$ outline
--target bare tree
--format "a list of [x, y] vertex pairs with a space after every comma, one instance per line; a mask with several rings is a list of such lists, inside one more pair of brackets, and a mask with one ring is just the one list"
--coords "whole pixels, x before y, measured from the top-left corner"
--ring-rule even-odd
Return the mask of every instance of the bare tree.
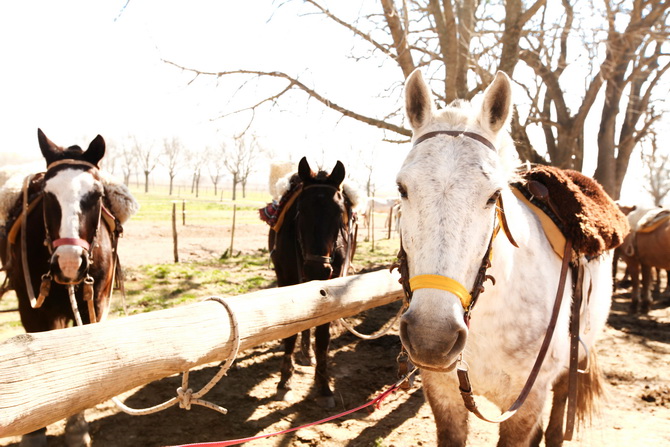
[[224, 171], [226, 168], [225, 163], [226, 143], [221, 143], [218, 150], [210, 150], [209, 147], [206, 151], [207, 168], [209, 175], [214, 187], [214, 195], [218, 196], [218, 186], [219, 182], [223, 176]]
[[[399, 83], [416, 68], [422, 68], [440, 105], [444, 106], [457, 98], [470, 99], [489, 84], [497, 69], [512, 75], [517, 67], [524, 69], [525, 81], [518, 85], [525, 93], [513, 122], [513, 133], [521, 159], [581, 170], [583, 166], [586, 118], [593, 109], [600, 92], [605, 90], [598, 139], [598, 164], [595, 176], [612, 196], [617, 199], [632, 150], [662, 112], [651, 107], [655, 93], [665, 78], [670, 61], [667, 51], [669, 3], [665, 0], [608, 0], [580, 3], [578, 9], [568, 0], [559, 2], [510, 0], [442, 0], [379, 0], [378, 10], [364, 9], [362, 15], [351, 18], [337, 12], [339, 1], [303, 0], [304, 10], [316, 12], [356, 36], [369, 52], [357, 58], [386, 59], [398, 66]], [[399, 136], [405, 142], [412, 132], [403, 126], [400, 106], [383, 116], [371, 116], [341, 105], [342, 101], [322, 94], [317, 87], [302, 81], [299, 76], [279, 71], [260, 71], [241, 68], [216, 72], [198, 70], [166, 61], [198, 76], [236, 76], [285, 81], [276, 91], [264, 98], [251, 100], [249, 106], [230, 112], [255, 111], [265, 105], [275, 103], [290, 92], [297, 90], [341, 114]], [[534, 146], [528, 134], [533, 127], [543, 131], [546, 156]], [[386, 85], [379, 90], [399, 93], [399, 89]], [[623, 120], [619, 115], [622, 105], [625, 109]], [[599, 23], [594, 17], [604, 17]]]
[[195, 194], [196, 197], [199, 197], [199, 188], [203, 164], [207, 163], [208, 149], [202, 150], [194, 150], [188, 149], [185, 157], [191, 170], [191, 194]]
[[246, 197], [246, 184], [249, 176], [254, 170], [256, 161], [261, 149], [256, 137], [243, 134], [234, 138], [235, 145], [231, 146], [223, 146], [223, 154], [224, 152], [223, 162], [226, 169], [232, 176], [232, 199], [236, 201], [236, 195], [237, 185], [241, 183], [243, 190], [243, 197]]
[[105, 154], [104, 158], [100, 161], [100, 165], [102, 169], [113, 175], [116, 175], [116, 170], [120, 162], [118, 155], [118, 146], [114, 140], [110, 138], [104, 138], [105, 142]]
[[181, 161], [184, 149], [182, 144], [176, 136], [171, 139], [164, 139], [163, 144], [163, 149], [161, 163], [168, 169], [169, 179], [169, 195], [172, 195], [174, 179]]
[[140, 144], [136, 137], [133, 137], [133, 150], [135, 158], [139, 164], [141, 169], [144, 174], [144, 192], [147, 193], [149, 189], [149, 179], [150, 175], [157, 166], [159, 159], [159, 155], [155, 149], [153, 144]]
[[121, 168], [123, 176], [123, 181], [125, 186], [129, 186], [130, 178], [132, 173], [132, 169], [136, 163], [136, 159], [135, 152], [133, 148], [134, 147], [130, 142], [130, 136], [122, 146], [120, 153], [122, 160]]
[[647, 182], [644, 187], [652, 197], [654, 201], [654, 205], [660, 207], [664, 199], [670, 192], [670, 152], [667, 151], [663, 152], [659, 149], [656, 133], [652, 131], [646, 139], [650, 142], [651, 150], [649, 153], [642, 152], [642, 162]]

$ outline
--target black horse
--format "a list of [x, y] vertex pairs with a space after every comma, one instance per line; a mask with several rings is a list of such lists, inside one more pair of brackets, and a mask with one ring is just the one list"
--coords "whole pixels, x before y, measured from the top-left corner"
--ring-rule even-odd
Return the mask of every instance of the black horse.
[[[291, 186], [282, 201], [285, 205], [277, 225], [270, 230], [269, 239], [272, 260], [277, 277], [278, 286], [287, 286], [314, 280], [325, 280], [345, 275], [355, 249], [355, 217], [352, 211], [352, 202], [341, 189], [346, 170], [339, 160], [330, 175], [323, 171], [313, 173], [305, 157], [299, 163], [298, 174], [291, 177]], [[315, 332], [316, 370], [315, 375], [319, 404], [329, 408], [334, 407], [335, 401], [330, 387], [327, 360], [330, 337], [330, 323], [316, 327]], [[289, 400], [290, 382], [294, 368], [292, 357], [297, 339], [297, 334], [283, 340], [285, 348], [276, 398]], [[310, 330], [302, 332], [301, 350], [306, 364], [311, 364], [310, 343]]]
[[[108, 313], [117, 262], [116, 242], [121, 230], [120, 224], [111, 214], [100, 176], [98, 165], [105, 152], [105, 141], [98, 134], [85, 152], [78, 146], [62, 148], [55, 145], [38, 129], [39, 145], [47, 165], [46, 171], [29, 177], [11, 215], [13, 222], [5, 238], [0, 238], [0, 257], [10, 283], [18, 298], [21, 321], [27, 332], [39, 332], [65, 328], [75, 319], [78, 325], [100, 321]], [[67, 445], [91, 445], [87, 425], [82, 412], [68, 419], [66, 434]], [[46, 428], [23, 436], [21, 446], [46, 446]], [[71, 294], [75, 298], [77, 313], [71, 303]]]

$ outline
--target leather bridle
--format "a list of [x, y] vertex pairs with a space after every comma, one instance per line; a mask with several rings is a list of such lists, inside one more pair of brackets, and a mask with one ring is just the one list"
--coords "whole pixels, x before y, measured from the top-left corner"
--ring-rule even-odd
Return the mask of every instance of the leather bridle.
[[[347, 248], [345, 255], [345, 259], [342, 266], [342, 272], [345, 272], [349, 265], [349, 260], [352, 241], [352, 229], [355, 218], [349, 206], [345, 203], [344, 209], [342, 215], [342, 221], [346, 230]], [[297, 232], [298, 247], [300, 251], [298, 258], [302, 257], [303, 261], [319, 263], [330, 267], [333, 261], [333, 256], [316, 255], [311, 253], [305, 253], [302, 237], [299, 231]], [[307, 190], [315, 188], [325, 188], [330, 189], [336, 192], [341, 192], [340, 188], [327, 184], [321, 184], [317, 183], [302, 187], [299, 193], [300, 194]], [[302, 266], [298, 264], [298, 271], [302, 272]], [[296, 222], [299, 213], [296, 213]], [[337, 247], [332, 247], [334, 252]]]
[[[98, 199], [97, 206], [98, 212], [91, 242], [81, 238], [58, 238], [53, 240], [49, 232], [48, 219], [46, 206], [42, 206], [45, 232], [45, 243], [51, 256], [58, 247], [68, 245], [81, 247], [86, 251], [87, 257], [87, 264], [86, 269], [92, 263], [93, 257], [92, 248], [95, 246], [98, 235], [103, 210], [102, 195]], [[50, 170], [62, 165], [71, 166], [82, 166], [93, 171], [93, 173], [98, 173], [98, 168], [94, 164], [80, 160], [64, 159], [52, 163], [47, 166], [46, 177]], [[83, 276], [80, 280], [72, 282], [64, 283], [53, 277], [56, 282], [66, 285], [81, 283], [85, 279]], [[43, 189], [42, 197], [45, 193]]]
[[[407, 256], [402, 245], [402, 237], [397, 262], [392, 268], [398, 267], [401, 277], [400, 281], [406, 296], [405, 308], [408, 308], [414, 290], [421, 288], [433, 288], [450, 292], [459, 297], [463, 306], [465, 323], [469, 325], [470, 314], [480, 294], [484, 289], [483, 284], [488, 278], [495, 284], [494, 278], [486, 273], [491, 264], [492, 244], [501, 226], [510, 241], [515, 247], [519, 247], [512, 237], [506, 221], [501, 196], [499, 196], [494, 220], [493, 231], [470, 293], [457, 280], [439, 275], [418, 275], [410, 278]], [[550, 345], [557, 322], [563, 298], [569, 267], [573, 252], [571, 239], [567, 239], [564, 251], [559, 282], [549, 324], [533, 367], [517, 399], [510, 408], [497, 418], [487, 418], [479, 410], [475, 402], [466, 364], [460, 355], [456, 366], [460, 391], [466, 408], [482, 420], [494, 423], [500, 423], [512, 417], [524, 403], [531, 390], [540, 371]], [[568, 396], [569, 406], [568, 417], [565, 430], [564, 440], [571, 440], [574, 423], [574, 408], [576, 400], [576, 380], [578, 356], [579, 310], [581, 303], [581, 291], [579, 291], [573, 300], [570, 334], [571, 338], [571, 350], [569, 371], [570, 381]], [[476, 140], [495, 152], [496, 148], [492, 143], [480, 135], [471, 132], [444, 130], [425, 133], [414, 141], [414, 146], [433, 137], [444, 135], [455, 137], [463, 136]], [[409, 355], [403, 350], [400, 355]], [[576, 278], [575, 284], [581, 280]]]
[[[405, 268], [400, 268], [401, 278], [406, 284], [402, 284], [408, 300], [411, 300], [412, 292], [417, 289], [430, 288], [447, 291], [457, 296], [461, 302], [464, 312], [464, 320], [469, 327], [470, 316], [479, 296], [484, 290], [484, 282], [489, 279], [495, 285], [495, 279], [486, 272], [491, 266], [492, 244], [501, 227], [512, 245], [518, 247], [508, 227], [501, 195], [497, 197], [496, 204], [496, 209], [493, 222], [493, 230], [472, 287], [470, 291], [455, 279], [441, 275], [426, 274], [409, 277], [409, 268], [407, 264], [407, 257], [401, 242], [399, 257], [400, 264], [405, 264]], [[443, 135], [454, 137], [464, 136], [475, 140], [497, 153], [495, 146], [488, 140], [482, 136], [472, 132], [448, 130], [437, 130], [425, 134], [417, 138], [413, 143], [413, 147], [431, 138]]]

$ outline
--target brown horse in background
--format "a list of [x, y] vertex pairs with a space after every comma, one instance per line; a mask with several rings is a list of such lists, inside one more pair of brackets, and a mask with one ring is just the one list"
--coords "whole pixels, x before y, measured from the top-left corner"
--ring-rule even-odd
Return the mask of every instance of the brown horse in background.
[[[105, 141], [98, 134], [85, 152], [78, 146], [63, 148], [56, 146], [38, 129], [39, 144], [47, 165], [46, 172], [33, 175], [25, 183], [24, 190], [14, 208], [11, 228], [6, 238], [0, 238], [0, 256], [10, 282], [18, 298], [21, 321], [27, 332], [40, 332], [64, 328], [77, 318], [86, 324], [104, 319], [109, 309], [116, 262], [115, 243], [122, 228], [108, 210], [98, 165], [105, 152]], [[68, 446], [88, 446], [91, 442], [83, 412], [69, 418], [65, 430]], [[46, 446], [46, 427], [23, 436], [20, 446]], [[70, 295], [74, 295], [78, 313], [73, 310]]]
[[[637, 217], [639, 221], [635, 225], [631, 224], [631, 231], [620, 248], [621, 258], [627, 263], [627, 270], [630, 275], [632, 284], [632, 293], [631, 312], [637, 312], [648, 313], [653, 302], [651, 285], [653, 279], [652, 268], [663, 269], [670, 269], [670, 210], [662, 209], [649, 210], [656, 218], [648, 219], [643, 216]], [[631, 213], [629, 219], [636, 219], [635, 213]], [[640, 290], [640, 272], [642, 276], [642, 290]]]
[[[355, 218], [352, 211], [352, 203], [342, 189], [342, 183], [345, 177], [345, 168], [339, 160], [330, 174], [323, 171], [313, 173], [305, 157], [299, 163], [298, 174], [292, 177], [290, 190], [284, 195], [291, 195], [292, 200], [287, 201], [281, 217], [281, 223], [269, 231], [269, 246], [279, 287], [315, 280], [325, 280], [345, 275], [355, 249]], [[330, 340], [330, 323], [317, 326], [315, 333], [316, 372], [315, 377], [319, 404], [329, 409], [336, 405], [330, 386], [327, 359]], [[290, 381], [294, 371], [293, 354], [297, 338], [297, 334], [284, 339], [284, 353], [276, 398], [280, 400], [292, 400]], [[302, 364], [311, 364], [310, 343], [310, 329], [302, 332], [301, 349], [304, 358]]]

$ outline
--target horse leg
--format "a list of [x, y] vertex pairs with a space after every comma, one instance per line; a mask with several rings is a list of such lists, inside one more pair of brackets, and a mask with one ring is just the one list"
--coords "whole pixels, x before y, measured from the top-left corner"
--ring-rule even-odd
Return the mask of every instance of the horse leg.
[[541, 417], [546, 393], [533, 390], [528, 396], [525, 402], [514, 416], [500, 424], [498, 447], [525, 447], [531, 445], [531, 442], [537, 439], [538, 433], [541, 437]]
[[421, 374], [424, 392], [432, 410], [436, 426], [438, 447], [462, 447], [466, 445], [468, 430], [468, 411], [463, 404], [458, 385], [454, 376], [445, 374], [421, 370]]
[[83, 411], [68, 418], [66, 423], [65, 434], [66, 445], [69, 447], [91, 447], [91, 438], [89, 434], [89, 426], [85, 419], [84, 413]]
[[563, 430], [564, 418], [568, 394], [568, 374], [563, 372], [553, 386], [553, 397], [550, 417], [545, 436], [545, 442], [547, 447], [558, 447], [562, 445], [563, 441]]
[[305, 329], [301, 334], [300, 351], [296, 355], [296, 361], [299, 365], [306, 366], [313, 366], [314, 364], [311, 351], [311, 342], [310, 329]]
[[22, 436], [21, 441], [19, 445], [21, 447], [47, 447], [46, 427], [27, 434]]
[[282, 360], [281, 369], [280, 371], [281, 375], [276, 394], [274, 399], [278, 400], [291, 401], [292, 399], [290, 383], [290, 379], [292, 378], [294, 370], [293, 359], [293, 354], [297, 338], [297, 334], [284, 339], [284, 354]]
[[318, 404], [325, 408], [331, 408], [335, 407], [335, 401], [334, 396], [329, 384], [330, 378], [328, 370], [328, 352], [330, 340], [330, 324], [326, 323], [317, 327], [315, 331], [315, 349], [316, 359], [315, 380], [319, 395], [317, 399]]
[[653, 271], [654, 275], [654, 279], [653, 296], [659, 297], [658, 296], [660, 295], [661, 277], [661, 269], [654, 266]]
[[641, 313], [648, 313], [651, 307], [652, 299], [651, 293], [652, 271], [652, 267], [643, 263], [642, 268], [642, 286], [641, 309]]
[[636, 261], [632, 261], [629, 265], [631, 282], [632, 284], [630, 313], [637, 313], [639, 308], [640, 294], [640, 264]]

